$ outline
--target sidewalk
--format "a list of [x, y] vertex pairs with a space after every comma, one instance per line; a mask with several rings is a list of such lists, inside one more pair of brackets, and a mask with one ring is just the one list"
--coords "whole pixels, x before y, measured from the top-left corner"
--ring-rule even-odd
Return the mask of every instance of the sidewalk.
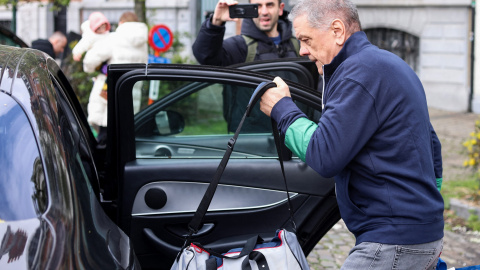
[[[444, 181], [449, 181], [449, 179], [457, 179], [464, 176], [468, 176], [470, 172], [462, 166], [466, 156], [462, 152], [462, 143], [474, 129], [475, 121], [480, 119], [480, 115], [468, 113], [449, 112], [431, 108], [429, 110], [432, 124], [442, 144], [443, 170]], [[307, 258], [311, 269], [319, 270], [326, 269], [339, 269], [356, 241], [354, 237], [348, 230], [341, 219], [325, 236], [316, 246]], [[467, 266], [480, 264], [480, 235], [445, 231], [444, 242], [444, 248], [441, 257], [446, 261], [448, 268], [453, 267], [457, 268]]]

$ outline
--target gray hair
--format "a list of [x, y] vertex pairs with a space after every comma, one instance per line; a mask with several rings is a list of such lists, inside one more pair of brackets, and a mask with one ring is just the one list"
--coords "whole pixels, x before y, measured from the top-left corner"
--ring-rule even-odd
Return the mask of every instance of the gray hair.
[[347, 33], [351, 34], [358, 31], [361, 31], [361, 25], [356, 6], [351, 0], [299, 0], [292, 9], [288, 17], [292, 21], [296, 18], [303, 15], [307, 15], [307, 20], [311, 27], [326, 30], [334, 19], [340, 19], [345, 25]]

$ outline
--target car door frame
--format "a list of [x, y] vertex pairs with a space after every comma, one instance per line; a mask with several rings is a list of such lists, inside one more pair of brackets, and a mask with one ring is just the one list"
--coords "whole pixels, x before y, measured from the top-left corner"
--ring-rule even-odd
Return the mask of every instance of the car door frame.
[[[132, 89], [134, 82], [156, 78], [185, 78], [202, 80], [206, 76], [225, 83], [232, 82], [254, 87], [262, 82], [273, 80], [274, 76], [258, 72], [254, 73], [236, 68], [188, 65], [158, 64], [145, 65], [135, 64], [133, 65], [113, 65], [109, 66], [108, 88], [115, 91], [109, 91], [108, 100], [108, 135], [107, 140], [106, 171], [108, 182], [103, 196], [117, 206], [117, 212], [116, 223], [129, 235], [130, 229], [130, 218], [119, 214], [131, 211], [131, 206], [122, 204], [122, 198], [118, 198], [119, 191], [123, 190], [123, 180], [125, 176], [125, 170], [127, 163], [134, 164], [136, 159], [135, 146], [135, 135], [132, 128], [134, 124], [131, 91], [126, 91], [122, 89]], [[320, 189], [329, 187], [325, 194], [332, 207], [326, 211], [320, 211], [315, 218], [316, 222], [307, 226], [308, 235], [304, 235], [300, 232], [302, 248], [307, 255], [316, 244], [340, 218], [339, 212], [336, 206], [335, 191], [331, 186], [319, 184], [313, 188]], [[292, 97], [296, 100], [314, 107], [318, 108], [321, 103], [320, 93], [316, 90], [294, 82], [287, 82], [290, 86]], [[307, 189], [313, 187], [301, 187], [292, 183], [292, 189]], [[287, 163], [286, 166], [299, 166], [299, 164]], [[209, 179], [203, 180], [208, 183]], [[282, 64], [277, 63], [277, 67]]]

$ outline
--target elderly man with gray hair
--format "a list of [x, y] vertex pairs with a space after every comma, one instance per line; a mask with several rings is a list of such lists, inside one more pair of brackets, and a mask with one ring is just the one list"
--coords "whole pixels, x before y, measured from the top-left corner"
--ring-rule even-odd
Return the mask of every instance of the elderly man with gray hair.
[[300, 54], [305, 55], [315, 63], [324, 80], [322, 108], [324, 113], [318, 123], [311, 122], [293, 102], [287, 85], [280, 77], [275, 78], [277, 87], [269, 89], [261, 99], [261, 111], [276, 120], [280, 132], [285, 135], [285, 145], [322, 176], [335, 178], [337, 199], [341, 214], [348, 228], [356, 236], [356, 243], [341, 269], [434, 269], [442, 250], [444, 225], [443, 214], [444, 205], [440, 191], [442, 176], [441, 144], [430, 122], [426, 98], [422, 84], [416, 74], [406, 62], [392, 53], [380, 49], [370, 43], [362, 30], [356, 7], [350, 0], [299, 0], [290, 13], [296, 36], [301, 42]]

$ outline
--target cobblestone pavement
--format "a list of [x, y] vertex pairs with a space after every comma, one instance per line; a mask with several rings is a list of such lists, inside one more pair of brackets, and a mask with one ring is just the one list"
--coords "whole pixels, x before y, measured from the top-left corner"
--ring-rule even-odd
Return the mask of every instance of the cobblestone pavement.
[[[462, 166], [466, 155], [462, 153], [462, 143], [474, 129], [475, 121], [480, 119], [478, 114], [466, 113], [450, 112], [429, 108], [432, 125], [433, 125], [442, 144], [442, 153], [444, 169], [443, 177], [445, 182], [451, 179], [461, 179], [461, 177], [470, 175], [469, 171]], [[311, 269], [319, 270], [328, 269], [340, 269], [350, 250], [354, 246], [355, 240], [354, 236], [348, 231], [343, 221], [341, 219], [324, 237], [315, 247], [307, 258]], [[446, 261], [448, 267], [454, 267], [456, 268], [480, 264], [480, 234], [457, 231], [454, 232], [445, 230], [444, 246], [441, 258]]]

